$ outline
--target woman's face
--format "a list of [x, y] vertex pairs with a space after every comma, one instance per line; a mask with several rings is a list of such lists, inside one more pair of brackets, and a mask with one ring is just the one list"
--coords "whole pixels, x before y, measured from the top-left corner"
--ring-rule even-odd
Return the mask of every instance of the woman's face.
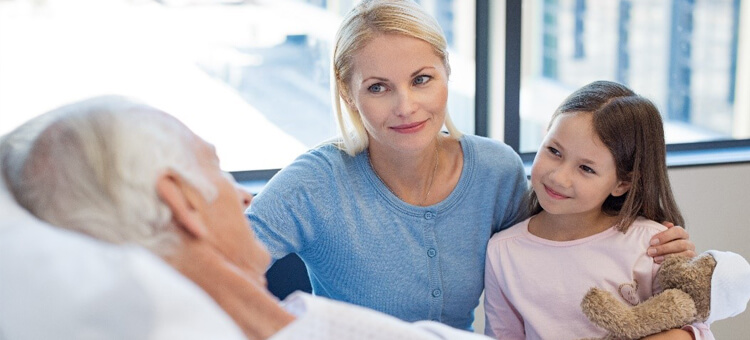
[[354, 55], [351, 81], [349, 85], [351, 97], [348, 101], [350, 106], [358, 111], [369, 136], [370, 147], [388, 149], [401, 152], [420, 151], [430, 145], [442, 127], [445, 119], [447, 99], [447, 72], [442, 59], [438, 57], [429, 43], [415, 38], [392, 34], [385, 34], [375, 38]]

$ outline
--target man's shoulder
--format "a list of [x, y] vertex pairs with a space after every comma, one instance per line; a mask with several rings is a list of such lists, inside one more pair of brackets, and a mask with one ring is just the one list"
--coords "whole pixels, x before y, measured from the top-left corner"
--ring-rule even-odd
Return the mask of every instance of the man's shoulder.
[[269, 340], [298, 339], [302, 338], [311, 340], [324, 339], [338, 340], [355, 338], [368, 340], [393, 339], [487, 339], [486, 337], [433, 322], [424, 322], [410, 323], [380, 312], [351, 304], [301, 292], [295, 292], [282, 302], [282, 306], [289, 312], [298, 318], [272, 337]]

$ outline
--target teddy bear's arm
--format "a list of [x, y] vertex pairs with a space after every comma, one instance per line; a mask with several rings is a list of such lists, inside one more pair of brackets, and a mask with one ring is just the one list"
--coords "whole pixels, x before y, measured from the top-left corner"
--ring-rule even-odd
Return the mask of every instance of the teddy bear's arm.
[[685, 292], [674, 289], [669, 289], [662, 292], [634, 307], [627, 306], [608, 292], [597, 288], [591, 288], [583, 300], [581, 306], [584, 313], [592, 323], [606, 330], [617, 338], [637, 339], [674, 328], [679, 328], [693, 320], [697, 312], [692, 298]]

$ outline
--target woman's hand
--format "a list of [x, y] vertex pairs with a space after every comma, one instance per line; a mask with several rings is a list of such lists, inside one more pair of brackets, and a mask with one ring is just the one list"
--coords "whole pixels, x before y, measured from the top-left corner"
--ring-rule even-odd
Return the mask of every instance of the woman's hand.
[[662, 224], [668, 228], [668, 229], [652, 237], [648, 251], [648, 255], [653, 257], [656, 263], [662, 263], [665, 255], [674, 254], [691, 258], [696, 256], [695, 249], [695, 244], [689, 240], [689, 235], [681, 226], [676, 226], [671, 222], [663, 222]]

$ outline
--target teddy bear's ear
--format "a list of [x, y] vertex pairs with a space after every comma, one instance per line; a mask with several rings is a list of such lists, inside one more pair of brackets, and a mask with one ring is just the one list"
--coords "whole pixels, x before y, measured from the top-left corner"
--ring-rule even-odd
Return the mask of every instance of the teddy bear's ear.
[[713, 273], [714, 268], [715, 268], [717, 263], [714, 257], [707, 253], [705, 253], [693, 258], [690, 262], [691, 266], [695, 268], [695, 270]]
[[710, 281], [716, 262], [712, 256], [707, 254], [703, 254], [691, 259], [677, 255], [667, 255], [657, 274], [657, 278], [664, 289], [673, 288], [683, 289], [685, 285], [691, 285], [698, 280], [706, 280]]

